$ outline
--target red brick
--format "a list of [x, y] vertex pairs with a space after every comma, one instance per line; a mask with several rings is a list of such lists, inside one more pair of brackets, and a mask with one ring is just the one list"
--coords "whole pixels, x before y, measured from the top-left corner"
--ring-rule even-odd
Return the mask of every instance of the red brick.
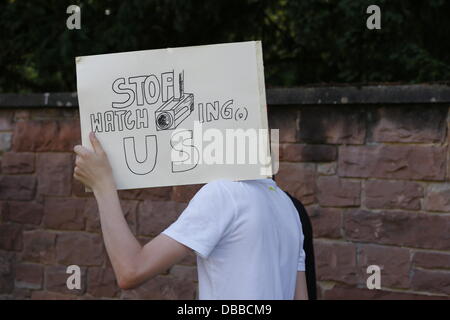
[[182, 265], [186, 265], [195, 266], [197, 262], [197, 257], [195, 253], [194, 252], [190, 252], [186, 257], [181, 260], [178, 264]]
[[90, 267], [88, 271], [88, 275], [87, 292], [95, 297], [104, 297], [113, 298], [118, 296], [121, 291], [117, 284], [115, 276], [113, 269], [109, 268], [95, 267]]
[[149, 242], [155, 238], [156, 237], [142, 236], [138, 236], [136, 237], [138, 241], [141, 245], [142, 246], [144, 246]]
[[195, 298], [197, 285], [191, 281], [187, 280], [177, 279], [171, 276], [163, 275], [159, 275], [133, 290], [124, 290], [121, 298], [126, 299], [166, 300], [166, 299], [173, 300], [191, 300]]
[[85, 226], [84, 211], [85, 202], [84, 199], [64, 198], [46, 198], [44, 208], [44, 216], [43, 223], [45, 227], [50, 229], [71, 230], [84, 230]]
[[138, 221], [139, 219], [138, 233], [139, 235], [148, 236], [155, 236], [162, 232], [166, 228], [175, 221], [184, 209], [184, 205], [178, 203], [173, 201], [158, 201], [146, 200], [141, 203], [138, 208]]
[[76, 197], [93, 198], [94, 198], [94, 196], [93, 192], [86, 192], [85, 190], [85, 186], [79, 181], [75, 179], [72, 179], [72, 195]]
[[315, 168], [314, 164], [304, 163], [291, 163], [281, 162], [279, 171], [276, 176], [277, 185], [282, 189], [290, 193], [294, 197], [300, 200], [305, 205], [312, 204], [315, 200]]
[[335, 286], [328, 290], [325, 290], [322, 294], [322, 298], [326, 300], [436, 300], [449, 299], [444, 297], [421, 294], [406, 292], [399, 292], [373, 289], [352, 287], [347, 286]]
[[394, 247], [371, 245], [362, 245], [358, 251], [358, 265], [360, 268], [360, 284], [365, 285], [368, 277], [371, 275], [367, 273], [367, 267], [371, 265], [376, 265], [380, 267], [381, 271], [381, 287], [400, 288], [409, 288], [410, 284], [410, 279], [409, 279], [411, 255], [409, 249]]
[[445, 147], [435, 146], [387, 145], [378, 145], [374, 146], [342, 146], [339, 150], [339, 154], [338, 175], [348, 177], [361, 177], [401, 179], [430, 180], [441, 180], [445, 179], [446, 162], [446, 151]]
[[36, 178], [31, 175], [0, 175], [0, 199], [9, 200], [30, 200], [34, 197], [36, 190]]
[[30, 120], [17, 122], [15, 127], [13, 141], [13, 151], [33, 151], [37, 152], [54, 151], [72, 151], [74, 146], [80, 143], [80, 127], [78, 119], [70, 120]]
[[19, 153], [11, 152], [6, 152], [2, 157], [2, 164], [1, 162], [2, 169], [2, 173], [7, 174], [30, 173], [34, 172], [34, 161], [35, 157], [34, 153], [28, 152]]
[[444, 184], [434, 184], [428, 185], [427, 193], [424, 204], [426, 210], [431, 211], [446, 212], [450, 212], [450, 183]]
[[104, 250], [102, 237], [96, 234], [76, 232], [66, 232], [58, 235], [56, 243], [56, 259], [59, 264], [66, 265], [71, 265], [73, 264], [81, 266], [98, 266], [102, 264], [104, 260], [106, 252]]
[[4, 252], [0, 251], [0, 294], [8, 294], [12, 292], [14, 288], [14, 277], [13, 268], [15, 256], [12, 252]]
[[413, 262], [414, 266], [422, 268], [431, 269], [437, 269], [450, 270], [450, 254], [446, 253], [428, 252], [419, 251], [414, 254], [413, 258]]
[[39, 194], [44, 195], [48, 195], [69, 196], [71, 193], [72, 176], [74, 164], [73, 155], [68, 153], [42, 153], [37, 155], [37, 161], [38, 187]]
[[280, 144], [280, 161], [301, 162], [328, 162], [336, 160], [337, 156], [337, 151], [335, 146], [325, 145], [319, 145], [297, 144]]
[[81, 289], [69, 289], [67, 286], [67, 280], [71, 275], [73, 273], [67, 273], [67, 266], [47, 266], [45, 269], [45, 290], [55, 292], [66, 294], [77, 295], [82, 295], [86, 290], [86, 268], [80, 266], [81, 276]]
[[33, 120], [61, 120], [62, 117], [63, 119], [63, 108], [47, 108], [43, 107], [35, 110], [33, 110], [32, 117]]
[[129, 190], [120, 190], [118, 191], [120, 199], [141, 200], [169, 200], [171, 196], [172, 191], [172, 187], [156, 187], [154, 188], [131, 189]]
[[2, 110], [0, 113], [0, 131], [9, 131], [13, 129], [13, 127], [14, 113], [11, 111], [6, 111]]
[[43, 205], [37, 202], [33, 201], [5, 201], [3, 205], [3, 217], [5, 221], [17, 222], [18, 223], [38, 225], [41, 223], [42, 218], [44, 210], [43, 209]]
[[300, 112], [299, 133], [299, 140], [302, 142], [332, 144], [360, 144], [364, 143], [366, 132], [366, 112], [363, 108], [349, 107], [341, 107], [337, 109], [333, 106], [324, 106], [319, 108], [315, 107], [303, 107]]
[[[98, 211], [98, 207], [97, 203], [95, 199], [88, 199], [85, 206], [84, 213], [86, 220], [86, 230], [92, 232], [101, 232], [100, 217]], [[139, 202], [136, 200], [120, 200], [123, 212], [129, 225], [132, 232], [136, 235], [136, 223], [137, 207]]]
[[23, 242], [24, 242], [22, 259], [25, 261], [41, 263], [49, 264], [54, 263], [55, 259], [55, 244], [56, 234], [46, 231], [38, 230], [34, 230], [32, 231], [25, 231], [23, 235]]
[[347, 239], [364, 242], [370, 242], [384, 244], [390, 244], [420, 248], [428, 248], [438, 250], [450, 250], [450, 216], [394, 211], [378, 213], [361, 210], [355, 210], [349, 210], [344, 213], [344, 228]]
[[375, 180], [369, 180], [365, 182], [365, 203], [368, 208], [393, 209], [404, 209], [417, 210], [421, 208], [420, 201], [423, 196], [423, 187], [418, 183], [406, 181], [397, 181]]
[[11, 145], [12, 133], [8, 132], [0, 132], [0, 153], [11, 150]]
[[15, 266], [15, 283], [16, 287], [22, 288], [35, 289], [39, 289], [42, 287], [43, 277], [43, 266], [38, 264], [24, 264], [22, 263]]
[[31, 115], [29, 110], [16, 110], [14, 116], [14, 121], [16, 122], [29, 120]]
[[18, 224], [6, 223], [0, 223], [0, 249], [18, 251], [22, 249], [22, 226]]
[[325, 280], [332, 281], [337, 281], [350, 284], [356, 284], [358, 281], [359, 270], [356, 264], [356, 248], [354, 244], [346, 242], [325, 242], [315, 240], [314, 245], [315, 258], [316, 266], [317, 280], [321, 281]]
[[273, 109], [269, 108], [269, 118], [268, 116], [269, 124], [270, 129], [279, 129], [279, 138], [280, 142], [296, 142], [298, 139], [298, 125], [299, 127], [298, 111], [294, 108]]
[[313, 207], [307, 207], [306, 210], [310, 215], [310, 219], [312, 224], [314, 236], [316, 238], [332, 238], [336, 239], [342, 237], [341, 233], [342, 225], [342, 209]]
[[30, 289], [25, 288], [21, 288], [15, 287], [12, 293], [12, 298], [15, 300], [28, 300], [31, 298], [32, 290]]
[[173, 266], [170, 270], [170, 275], [174, 277], [175, 279], [184, 280], [192, 282], [198, 282], [198, 277], [197, 268], [194, 266], [190, 266], [178, 265], [178, 264]]
[[317, 171], [319, 175], [325, 175], [327, 176], [336, 174], [337, 166], [336, 162], [333, 162], [329, 163], [321, 163], [317, 165]]
[[446, 181], [450, 181], [450, 142], [450, 107], [449, 107], [447, 115], [447, 174], [446, 178], [447, 177]]
[[450, 272], [448, 271], [423, 270], [419, 269], [415, 269], [412, 276], [412, 288], [418, 291], [429, 292], [450, 295]]
[[190, 201], [200, 189], [204, 184], [197, 184], [195, 185], [174, 186], [172, 190], [172, 194], [171, 199], [178, 202], [182, 202], [186, 203]]
[[378, 108], [373, 112], [374, 118], [374, 125], [372, 131], [371, 141], [380, 142], [424, 143], [431, 142], [440, 142], [444, 139], [446, 130], [445, 115], [447, 111], [445, 107], [429, 108], [425, 108], [422, 106], [409, 106], [403, 106]]
[[334, 176], [322, 176], [317, 179], [317, 193], [318, 200], [320, 205], [325, 206], [343, 207], [354, 206], [359, 206], [360, 204], [361, 185], [359, 181], [353, 181], [342, 179], [338, 177]]
[[31, 297], [32, 300], [75, 300], [80, 298], [74, 295], [70, 295], [53, 292], [43, 291], [33, 291]]

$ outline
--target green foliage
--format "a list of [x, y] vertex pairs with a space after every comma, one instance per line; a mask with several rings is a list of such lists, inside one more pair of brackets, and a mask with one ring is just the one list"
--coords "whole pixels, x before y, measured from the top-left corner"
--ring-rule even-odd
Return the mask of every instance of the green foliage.
[[[79, 56], [115, 52], [262, 39], [263, 40], [266, 82], [270, 86], [289, 86], [324, 83], [414, 82], [447, 81], [450, 77], [450, 42], [446, 40], [450, 32], [450, 2], [442, 0], [414, 1], [360, 0], [226, 0], [126, 0], [85, 1], [39, 0], [28, 1], [14, 0], [0, 0], [0, 92], [76, 91], [76, 81], [74, 57]], [[367, 7], [371, 4], [380, 5], [382, 14], [382, 30], [370, 30], [366, 29]], [[67, 30], [66, 25], [66, 8], [71, 4], [81, 5], [81, 30]], [[105, 9], [110, 9], [110, 15], [105, 15]]]

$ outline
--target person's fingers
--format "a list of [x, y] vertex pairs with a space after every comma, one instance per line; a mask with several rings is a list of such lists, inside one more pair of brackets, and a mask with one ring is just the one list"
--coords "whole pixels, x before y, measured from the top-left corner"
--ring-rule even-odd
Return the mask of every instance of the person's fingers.
[[82, 178], [80, 174], [79, 175], [79, 171], [78, 173], [76, 167], [74, 170], [73, 176], [76, 180], [81, 181]]
[[74, 173], [80, 176], [84, 173], [83, 172], [77, 165], [74, 169]]
[[74, 170], [73, 177], [77, 180], [86, 185], [86, 180], [83, 172], [77, 167], [75, 167]]
[[84, 157], [88, 155], [89, 154], [89, 150], [84, 147], [80, 145], [76, 145], [73, 150], [74, 150], [75, 153], [79, 156]]
[[101, 144], [95, 135], [94, 132], [90, 132], [89, 135], [90, 140], [95, 152], [97, 153], [101, 153], [105, 151], [103, 149], [101, 145]]

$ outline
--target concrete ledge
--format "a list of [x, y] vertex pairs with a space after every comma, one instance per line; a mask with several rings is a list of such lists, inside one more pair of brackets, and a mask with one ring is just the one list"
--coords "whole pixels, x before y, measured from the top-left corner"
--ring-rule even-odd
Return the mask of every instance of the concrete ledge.
[[331, 87], [317, 87], [285, 88], [275, 88], [267, 90], [267, 99], [269, 104], [280, 105], [311, 105], [326, 104], [324, 105], [345, 104], [416, 104], [439, 103], [450, 103], [450, 86], [444, 85], [433, 85], [421, 84], [419, 85], [386, 85], [355, 87], [353, 86]]
[[[420, 84], [416, 85], [388, 85], [366, 86], [359, 87], [351, 86], [337, 86], [282, 88], [271, 88], [267, 89], [267, 101], [269, 105], [337, 105], [360, 104], [423, 104], [450, 103], [450, 86], [446, 85], [428, 84]], [[0, 94], [0, 108], [60, 107], [78, 107], [77, 93], [66, 93], [44, 93], [22, 94]]]
[[0, 94], [0, 108], [11, 108], [38, 107], [78, 107], [78, 101], [76, 93], [71, 93], [67, 92], [65, 93], [44, 93], [22, 94]]

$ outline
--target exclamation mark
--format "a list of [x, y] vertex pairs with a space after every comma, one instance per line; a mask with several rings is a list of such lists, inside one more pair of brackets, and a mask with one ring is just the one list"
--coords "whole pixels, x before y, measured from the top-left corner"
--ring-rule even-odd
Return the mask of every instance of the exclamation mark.
[[[178, 81], [175, 81], [174, 84], [174, 101], [178, 101], [183, 97], [184, 91], [184, 71], [180, 72], [182, 73], [178, 73]], [[174, 75], [177, 74], [174, 70]]]

